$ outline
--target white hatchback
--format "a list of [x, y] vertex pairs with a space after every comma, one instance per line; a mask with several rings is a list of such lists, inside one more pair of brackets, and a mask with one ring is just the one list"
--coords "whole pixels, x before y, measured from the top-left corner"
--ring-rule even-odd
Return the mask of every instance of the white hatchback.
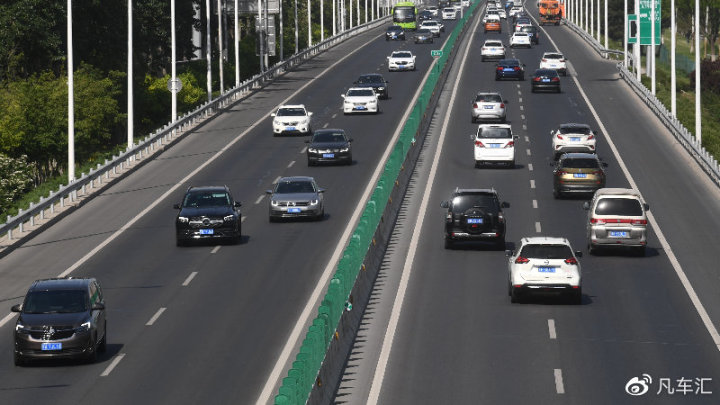
[[481, 49], [481, 60], [484, 61], [487, 59], [505, 59], [506, 55], [505, 47], [501, 40], [486, 40]]
[[574, 304], [581, 304], [582, 299], [581, 266], [577, 258], [583, 256], [580, 251], [573, 251], [569, 241], [564, 237], [524, 237], [519, 243], [516, 251], [509, 250], [505, 252], [508, 259], [508, 293], [513, 303], [519, 302], [526, 293], [533, 293], [567, 294]]
[[391, 55], [387, 57], [388, 63], [388, 71], [396, 71], [415, 70], [416, 68], [415, 61], [416, 63], [416, 56], [410, 51], [394, 51]]
[[421, 23], [419, 27], [421, 29], [427, 29], [431, 31], [435, 37], [439, 37], [440, 33], [444, 31], [444, 26], [443, 24], [433, 20], [426, 20]]
[[557, 129], [551, 131], [553, 157], [556, 159], [564, 153], [576, 152], [591, 153], [596, 153], [596, 133], [587, 124], [571, 123], [561, 124]]
[[484, 164], [493, 163], [499, 163], [504, 164], [512, 168], [515, 166], [515, 142], [518, 137], [512, 134], [512, 130], [510, 124], [480, 124], [476, 134], [470, 136], [474, 143], [474, 151], [475, 167], [479, 167]]
[[567, 60], [562, 53], [556, 52], [545, 52], [543, 55], [539, 65], [539, 69], [552, 69], [565, 76], [567, 75], [567, 68], [566, 64]]
[[344, 114], [357, 113], [379, 113], [378, 99], [377, 95], [372, 88], [349, 88], [346, 94], [342, 94], [341, 96], [344, 100], [343, 105], [343, 110]]
[[510, 47], [513, 48], [520, 46], [524, 46], [530, 48], [532, 47], [531, 39], [529, 35], [525, 32], [514, 32], [510, 39]]
[[286, 134], [301, 134], [306, 135], [312, 132], [311, 121], [312, 112], [308, 112], [304, 105], [301, 104], [297, 105], [281, 105], [276, 112], [271, 114], [273, 131], [274, 136]]

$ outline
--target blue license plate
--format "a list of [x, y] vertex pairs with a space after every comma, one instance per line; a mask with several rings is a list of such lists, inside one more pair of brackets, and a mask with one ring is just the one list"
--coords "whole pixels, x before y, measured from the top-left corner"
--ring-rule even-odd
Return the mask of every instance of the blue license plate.
[[367, 108], [364, 106], [356, 106], [355, 109], [358, 110], [364, 110]]
[[583, 173], [574, 173], [573, 176], [575, 178], [587, 178], [587, 174]]
[[627, 238], [628, 236], [628, 232], [626, 231], [609, 231], [609, 236], [615, 238]]
[[333, 153], [325, 153], [321, 156], [323, 156], [323, 158], [334, 158], [335, 156], [335, 154]]
[[288, 213], [300, 213], [301, 211], [301, 209], [299, 208], [288, 208]]
[[508, 72], [512, 72], [515, 70], [511, 68], [504, 68], [503, 71]]
[[542, 79], [542, 82], [550, 82], [550, 79]]
[[579, 137], [570, 137], [570, 141], [574, 142], [578, 142], [582, 139]]
[[543, 273], [555, 273], [556, 269], [555, 267], [538, 267], [538, 272]]
[[291, 126], [289, 126], [287, 127], [286, 128], [287, 131], [292, 131], [296, 130], [296, 127]]
[[493, 109], [493, 106], [491, 105], [486, 105], [485, 104], [484, 109]]
[[199, 232], [202, 235], [210, 235], [214, 234], [214, 229], [200, 229]]
[[496, 143], [489, 144], [489, 147], [492, 148], [500, 148], [501, 146], [502, 145], [497, 143]]
[[483, 218], [468, 218], [467, 221], [468, 224], [483, 224]]
[[53, 351], [62, 350], [62, 343], [58, 342], [56, 343], [42, 343], [41, 346], [41, 350], [44, 351]]

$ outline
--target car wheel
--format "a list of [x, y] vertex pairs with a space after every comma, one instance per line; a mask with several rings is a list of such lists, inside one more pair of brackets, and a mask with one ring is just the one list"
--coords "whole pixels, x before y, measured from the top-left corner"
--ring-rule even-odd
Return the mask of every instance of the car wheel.
[[514, 169], [515, 167], [515, 160], [510, 161], [507, 165], [508, 167], [509, 168]]
[[480, 168], [482, 165], [482, 161], [479, 160], [475, 160], [475, 164], [474, 167], [476, 168]]
[[521, 294], [519, 289], [511, 286], [510, 289], [511, 289], [510, 294], [511, 299], [511, 303], [520, 303], [521, 301]]
[[98, 353], [98, 345], [94, 344], [90, 353], [86, 356], [85, 361], [90, 364], [94, 363], [97, 361]]
[[485, 56], [482, 56], [481, 59], [482, 62], [485, 62], [486, 60]]
[[181, 247], [186, 246], [186, 241], [182, 239], [178, 238], [176, 238], [176, 245], [177, 247]]
[[495, 242], [495, 245], [496, 249], [501, 250], [505, 250], [505, 236], [501, 237]]
[[588, 243], [587, 246], [588, 254], [591, 255], [595, 255], [597, 251], [597, 248], [595, 247], [590, 243]]
[[316, 221], [320, 221], [324, 219], [324, 208], [315, 218]]
[[582, 303], [582, 288], [580, 287], [576, 290], [574, 290], [571, 294], [570, 299], [571, 297], [571, 303], [575, 305], [581, 305]]
[[107, 325], [105, 321], [104, 333], [105, 332], [104, 336], [100, 342], [97, 347], [97, 351], [101, 353], [105, 353], [107, 349]]
[[454, 245], [454, 241], [446, 237], [444, 240], [444, 248], [447, 249], [453, 249]]
[[346, 161], [346, 165], [352, 165], [353, 162], [352, 155], [349, 155]]
[[508, 281], [508, 296], [512, 296], [512, 285], [510, 281]]
[[307, 161], [307, 165], [308, 167], [313, 166], [314, 166], [314, 164], [309, 158]]
[[557, 188], [553, 188], [553, 196], [555, 199], [559, 199], [561, 198], [561, 194]]
[[646, 248], [645, 246], [635, 247], [635, 255], [639, 257], [644, 257], [646, 252]]
[[521, 75], [519, 80], [522, 81], [524, 81], [525, 80], [524, 75]]
[[471, 123], [475, 123], [477, 122], [476, 117], [475, 117], [471, 115]]
[[22, 356], [15, 352], [13, 357], [14, 359], [14, 365], [17, 366], [23, 366], [25, 365], [25, 361]]
[[268, 218], [271, 223], [277, 222], [277, 218], [273, 217], [274, 216], [269, 216]]
[[561, 88], [559, 87], [558, 86], [557, 93], [561, 93]]
[[535, 87], [531, 87], [531, 92], [533, 93], [537, 92], [536, 91]]

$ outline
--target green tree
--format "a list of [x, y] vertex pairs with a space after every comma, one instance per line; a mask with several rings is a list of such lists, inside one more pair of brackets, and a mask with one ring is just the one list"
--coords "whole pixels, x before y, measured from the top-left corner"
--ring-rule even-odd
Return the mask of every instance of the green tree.
[[13, 158], [0, 153], [0, 217], [5, 217], [7, 211], [17, 199], [30, 189], [34, 185], [35, 164], [27, 161], [27, 157], [23, 155], [17, 158]]

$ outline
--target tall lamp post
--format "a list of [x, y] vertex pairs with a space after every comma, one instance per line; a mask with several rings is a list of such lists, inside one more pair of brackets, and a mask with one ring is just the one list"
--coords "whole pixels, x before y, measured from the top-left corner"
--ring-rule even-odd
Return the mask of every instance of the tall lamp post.
[[133, 102], [134, 104], [133, 95], [134, 97], [133, 88], [133, 39], [132, 16], [132, 0], [128, 0], [128, 28], [127, 69], [128, 73], [127, 82], [127, 117], [127, 147], [130, 148], [134, 142], [134, 109]]
[[75, 180], [74, 131], [74, 80], [73, 76], [74, 72], [73, 59], [72, 15], [72, 0], [67, 0], [67, 48], [68, 70], [68, 184]]

